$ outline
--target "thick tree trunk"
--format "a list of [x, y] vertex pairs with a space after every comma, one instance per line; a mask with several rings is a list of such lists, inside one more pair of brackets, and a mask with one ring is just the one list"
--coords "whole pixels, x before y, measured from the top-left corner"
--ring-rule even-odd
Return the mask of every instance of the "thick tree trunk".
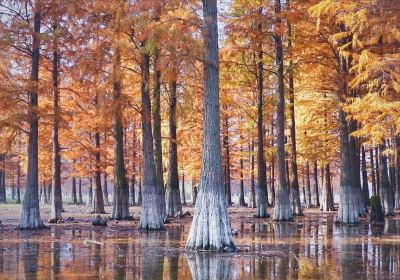
[[61, 211], [62, 209], [61, 177], [61, 160], [60, 156], [59, 133], [59, 107], [58, 68], [59, 59], [58, 54], [57, 36], [58, 24], [57, 20], [54, 20], [53, 25], [53, 52], [52, 71], [53, 93], [53, 125], [52, 138], [53, 142], [52, 149], [52, 179], [51, 190], [52, 188], [50, 223], [56, 223], [62, 219]]
[[162, 153], [161, 120], [160, 96], [161, 90], [161, 73], [159, 63], [159, 49], [155, 46], [154, 53], [154, 72], [153, 79], [154, 77], [153, 100], [152, 114], [153, 116], [153, 123], [154, 159], [157, 182], [161, 187], [164, 191], [163, 167], [162, 158]]
[[322, 186], [322, 198], [320, 208], [323, 211], [333, 211], [335, 210], [334, 205], [332, 189], [331, 183], [330, 172], [330, 166], [331, 165], [327, 164], [323, 167], [323, 172], [322, 177], [324, 177], [323, 183]]
[[187, 205], [186, 201], [185, 188], [185, 175], [183, 172], [182, 177], [182, 182], [181, 195], [182, 205]]
[[370, 199], [371, 205], [371, 210], [370, 221], [373, 222], [384, 222], [385, 216], [384, 218], [384, 213], [382, 207], [381, 201], [379, 196], [371, 196], [371, 201]]
[[[283, 55], [282, 36], [277, 33], [274, 36], [276, 52], [276, 59], [278, 84], [277, 91], [278, 96], [277, 105], [277, 132], [276, 136], [277, 150], [278, 179], [279, 183], [276, 190], [276, 193], [273, 219], [279, 221], [292, 220], [292, 212], [290, 203], [289, 192], [287, 185], [286, 176], [285, 153], [285, 137], [284, 133], [285, 127], [285, 119], [284, 104], [285, 100], [284, 91], [284, 68]], [[280, 0], [275, 0], [275, 24], [280, 26], [281, 22], [280, 14], [281, 10], [281, 5]]]
[[[263, 56], [261, 48], [263, 46], [259, 46], [260, 49], [258, 53], [257, 72], [257, 92], [258, 96], [257, 101], [257, 182], [256, 189], [257, 193], [256, 197], [257, 199], [256, 204], [257, 208], [255, 216], [261, 218], [269, 217], [267, 209], [267, 205], [268, 201], [267, 197], [266, 174], [266, 164], [264, 156], [264, 140], [263, 117], [263, 65], [262, 60]], [[261, 31], [262, 25], [258, 24], [259, 31]]]
[[168, 216], [174, 216], [178, 213], [182, 211], [182, 206], [180, 196], [179, 187], [179, 183], [177, 149], [177, 136], [176, 131], [177, 127], [176, 122], [177, 88], [176, 80], [170, 81], [169, 90], [170, 94], [169, 103], [169, 154], [168, 181], [166, 191], [166, 211]]
[[[124, 158], [124, 140], [122, 120], [121, 92], [122, 80], [121, 61], [120, 46], [116, 45], [114, 48], [113, 67], [112, 71], [113, 93], [113, 105], [114, 109], [113, 114], [113, 126], [114, 148], [114, 185], [113, 206], [111, 218], [120, 220], [129, 218], [129, 191], [126, 176], [126, 172]], [[120, 24], [121, 16], [119, 6], [116, 9], [115, 32], [120, 37]]]
[[[336, 221], [340, 223], [351, 224], [359, 222], [358, 202], [359, 198], [359, 192], [355, 186], [353, 186], [351, 163], [350, 147], [349, 140], [349, 133], [348, 124], [346, 119], [346, 115], [342, 108], [340, 108], [339, 111], [340, 145], [340, 193], [338, 215], [337, 213]], [[342, 90], [343, 94], [345, 91], [343, 88]]]
[[248, 207], [251, 208], [256, 208], [256, 204], [255, 185], [255, 180], [254, 171], [255, 163], [254, 148], [254, 144], [253, 140], [251, 140], [251, 144], [249, 145], [250, 155], [250, 183], [249, 198], [249, 202]]
[[[96, 151], [95, 158], [96, 162], [95, 181], [95, 185], [93, 201], [92, 208], [92, 213], [105, 213], [104, 206], [103, 194], [101, 184], [101, 168], [100, 163], [101, 165], [100, 150], [100, 132], [97, 131], [95, 134], [95, 139]], [[95, 102], [97, 107], [97, 95], [96, 97], [96, 101]]]
[[370, 205], [369, 192], [368, 179], [367, 168], [366, 159], [365, 148], [363, 144], [362, 146], [361, 156], [362, 164], [362, 188], [364, 197], [365, 207], [369, 207]]
[[27, 153], [28, 157], [27, 162], [26, 185], [19, 225], [19, 229], [36, 229], [41, 228], [44, 226], [40, 216], [38, 193], [38, 116], [37, 112], [38, 100], [39, 64], [40, 54], [40, 47], [41, 5], [41, 1], [37, 0], [34, 7], [33, 30], [32, 40], [31, 75], [30, 79], [31, 83], [31, 88], [29, 92], [29, 118], [28, 149]]
[[314, 189], [312, 193], [312, 204], [314, 207], [318, 207], [320, 206], [319, 195], [318, 177], [318, 166], [317, 161], [314, 161], [314, 173], [313, 171], [314, 179]]
[[382, 207], [384, 215], [388, 216], [389, 215], [394, 215], [394, 211], [393, 194], [390, 184], [388, 174], [387, 160], [383, 154], [382, 154], [385, 148], [385, 144], [381, 144], [379, 147], [379, 156], [378, 154], [379, 162], [379, 166], [380, 188], [380, 194]]
[[217, 6], [217, 0], [203, 0], [204, 32], [204, 96], [203, 149], [199, 191], [194, 215], [186, 245], [187, 249], [221, 251], [226, 247], [235, 248], [232, 235], [226, 204], [224, 190], [221, 186], [223, 185], [223, 176], [221, 162], [220, 126], [219, 105], [219, 73], [218, 50]]
[[[295, 114], [295, 107], [294, 103], [295, 99], [294, 90], [293, 64], [294, 63], [290, 59], [289, 66], [289, 93], [290, 127], [291, 154], [290, 161], [290, 167], [292, 176], [290, 182], [290, 197], [292, 212], [293, 215], [299, 216], [303, 215], [301, 204], [300, 196], [298, 175], [297, 162], [297, 152], [296, 137]], [[292, 28], [290, 22], [288, 22], [288, 45], [289, 51], [292, 51]]]
[[142, 204], [142, 177], [139, 177], [138, 190], [138, 206], [141, 206]]
[[[142, 143], [143, 149], [143, 181], [142, 206], [140, 220], [140, 228], [145, 229], [160, 229], [164, 227], [164, 220], [166, 213], [164, 190], [163, 186], [157, 181], [157, 177], [154, 159], [153, 142], [153, 138], [151, 122], [151, 107], [149, 89], [149, 77], [150, 61], [148, 50], [143, 50], [141, 65], [141, 80], [142, 118], [142, 129], [143, 139]], [[143, 49], [146, 48], [144, 43]]]

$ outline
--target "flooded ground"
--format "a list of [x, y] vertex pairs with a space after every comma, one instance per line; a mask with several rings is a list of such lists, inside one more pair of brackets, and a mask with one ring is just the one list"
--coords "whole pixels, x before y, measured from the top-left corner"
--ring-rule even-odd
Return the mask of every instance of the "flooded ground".
[[[234, 253], [212, 254], [205, 252], [194, 254], [183, 251], [192, 218], [174, 219], [162, 232], [146, 232], [137, 230], [137, 221], [125, 222], [110, 222], [109, 227], [101, 228], [91, 226], [90, 222], [93, 217], [86, 206], [66, 206], [64, 217], [75, 217], [74, 221], [67, 221], [63, 224], [52, 226], [51, 229], [36, 231], [19, 231], [15, 229], [19, 215], [19, 205], [0, 205], [0, 219], [3, 225], [0, 226], [0, 279], [200, 279], [400, 279], [400, 221], [395, 217], [386, 220], [384, 224], [371, 225], [365, 221], [359, 225], [351, 227], [333, 225], [334, 213], [325, 214], [315, 210], [306, 211], [306, 216], [287, 223], [275, 223], [268, 219], [257, 219], [251, 218], [252, 211], [244, 208], [230, 208], [232, 224], [238, 235], [234, 237], [239, 251]], [[48, 206], [42, 209], [44, 219], [48, 216]], [[139, 208], [135, 207], [130, 209], [137, 218]], [[192, 213], [194, 208], [187, 208]]]

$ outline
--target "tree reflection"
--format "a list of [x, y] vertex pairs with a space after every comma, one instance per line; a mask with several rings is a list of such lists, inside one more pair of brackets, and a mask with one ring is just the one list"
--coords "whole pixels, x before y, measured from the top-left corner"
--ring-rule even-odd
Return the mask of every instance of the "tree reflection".
[[228, 257], [218, 254], [202, 254], [197, 253], [195, 254], [187, 254], [186, 257], [192, 276], [192, 280], [220, 280], [231, 279], [230, 274], [232, 267], [232, 258]]

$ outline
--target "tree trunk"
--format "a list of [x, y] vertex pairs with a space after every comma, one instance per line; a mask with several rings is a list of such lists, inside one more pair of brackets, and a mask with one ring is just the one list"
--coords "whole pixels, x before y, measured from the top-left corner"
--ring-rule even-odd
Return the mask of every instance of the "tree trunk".
[[[357, 204], [359, 191], [358, 193], [357, 187], [353, 186], [352, 174], [351, 165], [351, 160], [349, 140], [349, 133], [348, 124], [346, 118], [346, 114], [341, 107], [339, 110], [339, 118], [340, 140], [340, 193], [338, 215], [337, 213], [336, 221], [340, 223], [351, 224], [359, 222], [359, 216]], [[345, 91], [343, 88], [342, 90], [343, 94]]]
[[186, 201], [185, 188], [185, 175], [183, 172], [182, 177], [182, 184], [181, 193], [182, 205], [186, 205], [185, 206], [187, 205]]
[[61, 177], [61, 160], [60, 156], [59, 133], [59, 107], [58, 68], [59, 59], [58, 54], [57, 34], [58, 26], [58, 21], [54, 18], [53, 27], [53, 52], [52, 71], [53, 93], [53, 125], [52, 138], [53, 142], [52, 149], [52, 177], [51, 190], [52, 188], [50, 223], [56, 223], [62, 219], [61, 211], [62, 209]]
[[[295, 107], [294, 103], [295, 99], [294, 90], [293, 64], [292, 59], [291, 58], [289, 65], [289, 99], [290, 121], [290, 133], [291, 147], [290, 167], [291, 171], [290, 190], [290, 198], [292, 211], [292, 215], [299, 216], [303, 215], [300, 198], [299, 185], [297, 165], [297, 152], [296, 137], [295, 114]], [[289, 51], [292, 51], [292, 30], [290, 22], [288, 22], [288, 45]]]
[[365, 148], [363, 144], [362, 147], [362, 153], [361, 157], [362, 161], [362, 188], [364, 197], [365, 207], [369, 207], [370, 206], [369, 193], [368, 179], [367, 168], [366, 159]]
[[20, 183], [21, 176], [20, 171], [21, 173], [20, 165], [20, 161], [18, 157], [17, 168], [17, 198], [16, 203], [19, 204], [21, 203], [21, 181]]
[[312, 202], [313, 206], [318, 207], [320, 206], [319, 195], [318, 177], [318, 166], [317, 161], [314, 161], [314, 189], [312, 195], [313, 195]]
[[169, 154], [168, 181], [166, 191], [166, 211], [168, 216], [174, 216], [178, 213], [182, 211], [182, 207], [179, 190], [179, 183], [177, 149], [177, 136], [176, 131], [177, 127], [176, 122], [176, 116], [177, 94], [176, 90], [177, 88], [176, 80], [170, 81], [169, 90]]
[[384, 215], [380, 198], [379, 196], [371, 196], [371, 210], [370, 221], [373, 222], [384, 222]]
[[76, 185], [76, 178], [74, 177], [72, 177], [71, 193], [71, 197], [72, 199], [71, 203], [75, 205], [78, 204], [77, 202]]
[[93, 180], [91, 177], [89, 180], [88, 200], [88, 205], [91, 206], [92, 206], [93, 200]]
[[376, 196], [377, 194], [376, 178], [374, 164], [373, 148], [371, 148], [370, 151], [370, 165], [371, 171], [372, 189], [372, 196]]
[[380, 174], [379, 169], [380, 171], [379, 160], [379, 154], [378, 147], [375, 147], [375, 167], [376, 173], [375, 171], [376, 177], [376, 188], [377, 194], [380, 194]]
[[400, 135], [397, 135], [395, 138], [395, 176], [396, 180], [395, 191], [395, 209], [400, 209]]
[[139, 177], [138, 192], [138, 206], [141, 206], [142, 204], [142, 177]]
[[378, 154], [379, 162], [379, 166], [380, 188], [380, 194], [382, 205], [383, 212], [385, 216], [391, 215], [395, 215], [394, 214], [393, 193], [390, 184], [388, 174], [387, 160], [385, 156], [384, 157], [383, 152], [385, 149], [385, 145], [384, 143], [379, 146], [379, 156]]
[[36, 229], [41, 228], [44, 226], [40, 216], [38, 193], [38, 116], [37, 112], [38, 102], [39, 63], [40, 57], [40, 48], [41, 4], [41, 0], [36, 0], [34, 6], [33, 30], [32, 41], [32, 53], [31, 60], [32, 64], [30, 82], [31, 80], [31, 88], [29, 92], [29, 119], [28, 148], [27, 170], [25, 194], [24, 196], [19, 227], [21, 229]]
[[306, 204], [307, 208], [310, 208], [312, 206], [311, 195], [311, 187], [310, 172], [309, 163], [307, 160], [306, 165]]
[[[284, 133], [285, 127], [285, 119], [284, 104], [285, 100], [284, 91], [284, 66], [283, 57], [282, 36], [277, 33], [273, 35], [275, 41], [276, 53], [276, 59], [278, 84], [277, 91], [278, 95], [277, 106], [277, 133], [276, 135], [277, 151], [278, 179], [279, 183], [277, 187], [275, 201], [274, 212], [273, 219], [279, 221], [292, 220], [292, 214], [289, 195], [289, 191], [287, 187], [286, 176], [285, 153], [285, 137]], [[281, 25], [281, 17], [280, 19], [281, 5], [280, 0], [275, 0], [275, 25], [277, 26]]]
[[331, 185], [330, 170], [330, 166], [331, 165], [327, 164], [323, 167], [323, 172], [322, 177], [324, 177], [322, 188], [322, 199], [321, 203], [320, 208], [323, 211], [333, 211], [335, 210], [334, 205], [332, 189]]
[[83, 179], [79, 178], [78, 185], [78, 204], [82, 205], [83, 204], [82, 191], [82, 180]]
[[224, 190], [221, 186], [223, 185], [223, 176], [221, 162], [220, 126], [219, 105], [219, 73], [218, 50], [217, 6], [217, 0], [203, 0], [204, 32], [204, 109], [202, 162], [199, 189], [195, 211], [188, 238], [186, 245], [187, 249], [221, 251], [226, 247], [235, 248], [226, 205]]
[[153, 112], [152, 110], [153, 118], [154, 154], [155, 170], [157, 182], [161, 187], [164, 191], [163, 167], [162, 158], [162, 148], [161, 125], [161, 110], [160, 105], [161, 81], [160, 76], [161, 78], [161, 73], [159, 63], [159, 51], [157, 47], [155, 47], [154, 52], [154, 72], [153, 79], [154, 77], [153, 100]]
[[136, 168], [137, 150], [136, 128], [136, 124], [134, 119], [132, 127], [133, 133], [132, 138], [133, 138], [132, 157], [131, 164], [132, 162], [132, 171], [131, 182], [129, 191], [130, 197], [130, 205], [133, 206], [135, 205], [135, 195], [136, 175]]
[[[263, 56], [261, 46], [259, 46], [257, 66], [256, 74], [257, 82], [257, 96], [258, 94], [257, 103], [257, 172], [256, 199], [257, 197], [256, 206], [257, 208], [255, 216], [261, 218], [265, 218], [270, 216], [267, 209], [267, 197], [266, 174], [266, 164], [264, 156], [264, 140], [263, 117], [263, 64], [262, 60]], [[262, 32], [262, 26], [260, 22], [258, 25], [258, 30]]]
[[255, 165], [254, 148], [254, 144], [253, 140], [251, 140], [251, 144], [249, 145], [250, 155], [250, 176], [251, 176], [250, 180], [249, 201], [249, 205], [248, 203], [249, 208], [256, 208], [256, 204], [255, 185], [254, 167]]
[[239, 206], [245, 206], [244, 189], [244, 176], [243, 171], [244, 167], [243, 154], [243, 142], [242, 144], [243, 138], [241, 134], [240, 135], [240, 157], [239, 161], [240, 167], [239, 173], [240, 171], [240, 178], [239, 197]]
[[6, 198], [6, 191], [4, 182], [5, 182], [5, 163], [5, 154], [3, 153], [1, 154], [0, 155], [0, 203], [7, 203]]
[[[124, 158], [124, 141], [122, 119], [121, 92], [122, 75], [121, 66], [121, 61], [120, 46], [116, 45], [114, 48], [113, 67], [112, 71], [113, 93], [112, 97], [114, 110], [113, 113], [113, 126], [114, 148], [114, 184], [113, 207], [111, 216], [113, 219], [120, 220], [129, 218], [129, 191], [126, 176], [126, 172]], [[120, 19], [121, 21], [120, 7], [116, 7], [115, 32], [118, 38], [120, 35]]]
[[[93, 201], [92, 208], [92, 213], [101, 213], [101, 214], [105, 213], [104, 206], [103, 194], [101, 184], [101, 171], [100, 144], [100, 132], [96, 130], [95, 137], [96, 152], [95, 155], [96, 164], [95, 175], [95, 185]], [[97, 96], [96, 94], [95, 102], [97, 108]]]
[[[223, 125], [223, 140], [224, 160], [223, 159], [224, 165], [223, 167], [224, 171], [224, 185], [227, 204], [230, 207], [232, 203], [231, 198], [231, 184], [230, 157], [229, 136], [229, 119], [227, 115], [225, 115]], [[226, 107], [226, 111], [228, 110]]]
[[107, 176], [108, 176], [106, 172], [104, 172], [103, 175], [103, 194], [104, 204], [108, 206], [110, 204], [109, 202], [108, 195], [109, 197], [108, 192], [108, 181]]
[[142, 119], [142, 129], [143, 139], [142, 143], [143, 149], [143, 197], [140, 221], [140, 228], [145, 229], [160, 229], [164, 227], [164, 220], [166, 213], [164, 190], [163, 186], [157, 181], [157, 176], [155, 167], [153, 145], [153, 138], [151, 122], [151, 107], [149, 89], [149, 85], [150, 59], [144, 41], [141, 65], [141, 81]]

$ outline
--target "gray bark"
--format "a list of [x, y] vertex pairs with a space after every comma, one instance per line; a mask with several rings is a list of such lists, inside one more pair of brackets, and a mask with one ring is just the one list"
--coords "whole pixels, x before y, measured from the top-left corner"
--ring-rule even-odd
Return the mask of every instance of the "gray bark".
[[168, 179], [166, 191], [166, 212], [168, 216], [174, 216], [178, 213], [182, 211], [182, 207], [179, 190], [178, 160], [177, 155], [177, 145], [176, 122], [177, 88], [176, 80], [170, 81], [169, 90], [169, 156]]
[[398, 134], [395, 139], [395, 177], [396, 181], [395, 190], [395, 209], [400, 209], [400, 137]]
[[140, 220], [140, 229], [151, 229], [153, 230], [164, 228], [164, 220], [166, 213], [164, 190], [162, 185], [157, 180], [154, 158], [153, 142], [153, 138], [151, 122], [151, 108], [149, 88], [149, 79], [150, 59], [144, 42], [143, 44], [144, 48], [141, 64], [141, 81], [142, 119], [142, 128], [143, 140], [142, 144], [143, 150], [143, 179], [142, 202], [142, 206]]
[[256, 208], [256, 204], [255, 185], [254, 167], [255, 165], [254, 148], [254, 144], [252, 139], [250, 146], [249, 144], [250, 156], [250, 183], [249, 198], [249, 202], [248, 207], [251, 208]]
[[109, 202], [108, 195], [109, 197], [108, 192], [108, 181], [107, 176], [108, 176], [106, 172], [104, 172], [103, 175], [103, 195], [104, 203], [105, 205], [109, 205], [110, 204]]
[[40, 47], [41, 5], [41, 1], [37, 0], [34, 7], [33, 30], [32, 40], [31, 75], [30, 79], [31, 83], [31, 88], [29, 92], [29, 119], [28, 148], [27, 154], [28, 156], [27, 162], [26, 185], [19, 225], [19, 229], [36, 229], [41, 228], [44, 226], [40, 216], [38, 193], [38, 115], [36, 111], [38, 104], [38, 93], [39, 71]]
[[310, 208], [312, 206], [311, 193], [311, 188], [310, 171], [309, 163], [307, 160], [306, 165], [306, 172], [305, 176], [306, 184], [306, 204], [307, 208]]
[[18, 157], [17, 168], [17, 198], [16, 203], [19, 204], [21, 203], [21, 189], [20, 191], [21, 185], [20, 180], [21, 176], [20, 171], [21, 171], [20, 166], [20, 161]]
[[371, 148], [370, 151], [370, 166], [371, 172], [372, 190], [372, 196], [376, 196], [377, 194], [376, 178], [374, 164], [373, 148]]
[[204, 109], [202, 162], [199, 189], [194, 215], [186, 245], [186, 249], [221, 251], [226, 247], [235, 248], [230, 225], [223, 186], [223, 176], [221, 162], [220, 126], [219, 103], [219, 71], [218, 48], [217, 7], [217, 0], [203, 0], [204, 32], [203, 30], [204, 42]]
[[[290, 204], [289, 191], [287, 186], [286, 175], [285, 154], [285, 150], [284, 146], [285, 142], [285, 137], [284, 133], [285, 127], [285, 119], [284, 104], [285, 100], [284, 91], [284, 70], [283, 55], [282, 36], [279, 34], [273, 34], [276, 51], [276, 59], [278, 84], [277, 93], [278, 93], [277, 108], [277, 133], [276, 135], [277, 151], [278, 181], [279, 183], [276, 189], [274, 211], [273, 219], [279, 221], [292, 220], [292, 213]], [[281, 5], [280, 0], [275, 0], [275, 24], [280, 26], [281, 22], [280, 14], [281, 10]]]
[[[303, 215], [300, 198], [299, 185], [297, 163], [297, 152], [296, 137], [295, 114], [295, 107], [294, 103], [295, 99], [294, 90], [293, 64], [294, 62], [290, 59], [289, 66], [289, 92], [290, 126], [291, 154], [290, 161], [291, 176], [290, 185], [290, 198], [292, 211], [293, 215], [299, 216]], [[292, 49], [292, 28], [290, 22], [288, 22], [288, 47], [290, 52]]]
[[[93, 199], [92, 208], [92, 213], [105, 213], [104, 206], [103, 193], [101, 185], [101, 170], [100, 163], [101, 165], [100, 150], [100, 133], [97, 131], [95, 134], [96, 151], [95, 156], [96, 161], [95, 180], [95, 186]], [[96, 97], [96, 106], [97, 104], [97, 95]]]
[[323, 211], [333, 211], [335, 210], [334, 205], [332, 189], [331, 183], [330, 172], [330, 166], [331, 165], [327, 164], [323, 167], [323, 173], [322, 175], [324, 178], [322, 186], [322, 193], [320, 209]]
[[70, 202], [75, 205], [78, 204], [77, 200], [76, 183], [76, 178], [74, 177], [72, 177], [71, 194], [72, 201]]
[[154, 154], [155, 170], [156, 174], [157, 182], [163, 189], [164, 187], [163, 171], [162, 154], [161, 119], [161, 104], [160, 100], [161, 90], [161, 73], [159, 63], [159, 49], [155, 46], [154, 53], [154, 72], [153, 79], [154, 77], [153, 98], [153, 105], [152, 109], [153, 119]]
[[182, 177], [182, 181], [181, 196], [182, 205], [187, 205], [186, 200], [185, 184], [185, 175], [183, 172]]
[[6, 199], [6, 195], [5, 180], [5, 164], [4, 166], [5, 158], [5, 154], [3, 153], [1, 154], [0, 155], [0, 203], [7, 203]]
[[78, 204], [83, 204], [82, 191], [82, 180], [83, 179], [79, 178], [78, 183]]
[[369, 190], [368, 181], [367, 166], [366, 161], [366, 157], [365, 148], [363, 144], [362, 146], [361, 156], [362, 164], [362, 171], [361, 169], [362, 175], [362, 187], [365, 205], [365, 207], [371, 206], [370, 205]]
[[[257, 97], [257, 174], [256, 199], [257, 197], [256, 206], [256, 216], [262, 218], [270, 216], [267, 210], [268, 198], [266, 180], [266, 163], [264, 155], [264, 142], [263, 109], [264, 82], [263, 81], [263, 62], [262, 41], [260, 40], [258, 44], [258, 58], [256, 68]], [[262, 23], [258, 23], [257, 28], [259, 32], [262, 32]], [[262, 8], [259, 8], [259, 14], [263, 13], [262, 12]]]
[[56, 19], [54, 19], [53, 26], [53, 52], [52, 71], [53, 93], [53, 125], [52, 138], [53, 142], [52, 149], [52, 166], [51, 201], [51, 208], [50, 221], [54, 223], [62, 219], [61, 211], [62, 209], [61, 177], [61, 159], [60, 155], [59, 134], [59, 106], [58, 69], [59, 59], [58, 54], [57, 35], [58, 23]]
[[312, 193], [312, 205], [316, 207], [318, 207], [320, 206], [319, 195], [318, 177], [318, 166], [317, 161], [314, 161], [314, 173], [313, 171], [314, 179], [314, 189]]
[[379, 154], [378, 156], [379, 160], [379, 164], [380, 186], [380, 194], [382, 207], [384, 215], [388, 216], [389, 215], [394, 215], [394, 211], [393, 194], [390, 184], [388, 174], [387, 160], [385, 156], [382, 154], [385, 148], [385, 147], [384, 143], [379, 146]]
[[[129, 218], [129, 191], [126, 176], [126, 172], [124, 158], [124, 140], [122, 118], [121, 93], [122, 80], [121, 59], [120, 46], [114, 46], [113, 68], [112, 71], [113, 93], [112, 97], [114, 106], [113, 117], [114, 156], [114, 185], [113, 206], [111, 218], [120, 220]], [[115, 28], [115, 33], [120, 37], [121, 12], [119, 6], [116, 11]]]
[[239, 196], [239, 205], [241, 206], [245, 206], [244, 189], [244, 176], [243, 172], [244, 168], [243, 153], [243, 143], [242, 145], [243, 138], [241, 134], [240, 136], [240, 157], [239, 162], [240, 168], [239, 173], [240, 171], [240, 177]]

